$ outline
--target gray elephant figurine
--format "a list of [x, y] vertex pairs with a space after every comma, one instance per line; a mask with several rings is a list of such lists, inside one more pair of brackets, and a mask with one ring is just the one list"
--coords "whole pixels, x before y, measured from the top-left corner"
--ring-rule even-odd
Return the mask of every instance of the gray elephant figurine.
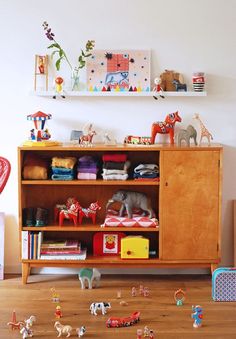
[[195, 145], [197, 145], [197, 139], [196, 141], [197, 136], [197, 132], [195, 128], [191, 125], [188, 125], [187, 129], [180, 129], [177, 134], [177, 145], [180, 146], [183, 139], [186, 142], [187, 146], [190, 146], [190, 138], [193, 138], [194, 140]]
[[[95, 268], [81, 268], [79, 272], [78, 277], [80, 281], [81, 285], [81, 289], [85, 289], [87, 284], [89, 289], [93, 289], [93, 285], [97, 287], [101, 277], [101, 273]], [[96, 284], [93, 284], [94, 283]]]
[[121, 203], [119, 214], [120, 218], [124, 216], [125, 209], [127, 211], [128, 217], [128, 218], [132, 218], [133, 214], [133, 209], [136, 208], [142, 209], [143, 211], [148, 213], [149, 218], [153, 218], [154, 214], [153, 210], [151, 206], [151, 201], [144, 193], [129, 191], [121, 190], [119, 190], [113, 194], [112, 198], [108, 200], [108, 202], [106, 206], [106, 210], [108, 210], [109, 206], [113, 203], [117, 202]]

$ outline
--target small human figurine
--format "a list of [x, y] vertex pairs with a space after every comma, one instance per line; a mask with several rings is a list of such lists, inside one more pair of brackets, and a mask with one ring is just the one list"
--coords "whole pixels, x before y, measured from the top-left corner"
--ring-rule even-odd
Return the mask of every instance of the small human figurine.
[[147, 325], [146, 327], [145, 325], [143, 333], [144, 335], [144, 337], [149, 337], [150, 333], [150, 331]]
[[174, 296], [175, 302], [176, 300], [176, 305], [178, 306], [182, 306], [185, 299], [185, 292], [181, 289], [177, 289], [179, 290], [175, 291]]
[[58, 304], [58, 306], [56, 306], [55, 317], [59, 319], [60, 318], [62, 317], [62, 313], [61, 308]]
[[35, 130], [33, 129], [31, 129], [30, 132], [30, 140], [35, 140], [36, 138], [35, 134]]
[[137, 291], [136, 287], [132, 287], [131, 292], [132, 297], [136, 297], [137, 295]]
[[143, 333], [142, 329], [137, 329], [137, 339], [142, 339], [142, 335]]
[[194, 306], [193, 304], [192, 309], [193, 312], [191, 316], [194, 320], [193, 327], [196, 328], [201, 327], [202, 325], [203, 311], [201, 306], [199, 305]]
[[54, 96], [53, 95], [53, 99], [56, 99], [56, 94], [60, 94], [62, 98], [65, 98], [63, 88], [64, 79], [61, 77], [59, 76], [55, 78], [55, 92], [56, 92]]
[[144, 297], [148, 297], [150, 293], [149, 292], [149, 288], [148, 287], [144, 287], [143, 291], [143, 295]]
[[53, 288], [55, 287], [51, 288], [52, 296], [52, 302], [57, 303], [61, 302], [60, 301], [60, 295], [57, 293], [55, 288]]
[[150, 328], [149, 335], [149, 339], [154, 339], [154, 331], [151, 329]]
[[45, 73], [45, 69], [44, 58], [43, 56], [38, 56], [38, 66], [39, 72], [40, 74], [44, 74]]
[[145, 286], [141, 285], [139, 287], [139, 294], [143, 296], [144, 292], [144, 287]]
[[[153, 89], [153, 92], [157, 93], [157, 96], [158, 94], [161, 98], [165, 98], [163, 94], [163, 90], [160, 84], [161, 83], [161, 79], [158, 77], [154, 79], [154, 83], [155, 85]], [[158, 100], [158, 97], [155, 95], [153, 96], [155, 100]]]

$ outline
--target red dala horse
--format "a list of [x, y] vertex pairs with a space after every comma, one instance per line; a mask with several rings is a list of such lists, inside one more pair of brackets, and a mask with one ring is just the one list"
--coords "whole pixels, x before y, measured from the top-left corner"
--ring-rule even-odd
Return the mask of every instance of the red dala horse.
[[151, 144], [154, 144], [155, 142], [155, 138], [157, 133], [164, 134], [169, 134], [171, 144], [174, 144], [174, 127], [176, 122], [181, 122], [182, 120], [180, 116], [178, 111], [176, 111], [176, 112], [168, 114], [166, 117], [164, 122], [155, 122], [152, 124], [151, 135]]

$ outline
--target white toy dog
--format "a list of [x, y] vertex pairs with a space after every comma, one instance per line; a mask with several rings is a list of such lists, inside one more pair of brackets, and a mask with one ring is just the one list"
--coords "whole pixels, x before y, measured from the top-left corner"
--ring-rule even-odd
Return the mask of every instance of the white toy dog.
[[83, 336], [85, 334], [86, 330], [85, 326], [83, 326], [79, 328], [76, 328], [76, 332], [79, 338]]

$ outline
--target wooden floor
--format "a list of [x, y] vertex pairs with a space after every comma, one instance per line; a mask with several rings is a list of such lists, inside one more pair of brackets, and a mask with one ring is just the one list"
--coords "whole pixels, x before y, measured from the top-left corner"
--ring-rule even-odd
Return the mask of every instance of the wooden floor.
[[[54, 328], [55, 316], [55, 305], [51, 300], [50, 288], [55, 287], [60, 294], [62, 314], [61, 323], [70, 325], [74, 328], [85, 325], [87, 330], [83, 338], [124, 339], [137, 339], [136, 332], [138, 328], [143, 329], [145, 325], [154, 330], [155, 338], [182, 338], [186, 339], [197, 338], [217, 338], [221, 339], [230, 338], [236, 338], [236, 302], [226, 303], [214, 303], [211, 298], [211, 276], [185, 276], [181, 275], [175, 276], [126, 276], [109, 276], [102, 276], [100, 288], [91, 290], [81, 290], [77, 275], [63, 276], [34, 275], [29, 277], [28, 285], [22, 285], [20, 277], [7, 277], [4, 281], [0, 281], [0, 339], [15, 338], [22, 338], [18, 330], [13, 331], [6, 325], [12, 318], [12, 312], [15, 308], [17, 320], [23, 320], [34, 314], [37, 320], [33, 327], [34, 333], [34, 338], [56, 338], [57, 334]], [[115, 329], [105, 327], [105, 320], [111, 316], [127, 316], [135, 311], [141, 311], [141, 319], [139, 323], [131, 327]], [[105, 316], [100, 315], [94, 316], [89, 313], [90, 302], [105, 301], [111, 302], [112, 307]], [[194, 329], [191, 317], [191, 306], [199, 304], [203, 307], [204, 315], [202, 328]], [[139, 287], [140, 283], [148, 287], [150, 291], [150, 296], [146, 298], [142, 296], [131, 297], [131, 286]], [[174, 299], [174, 292], [180, 288], [186, 291], [186, 300], [183, 306], [176, 306]], [[128, 301], [128, 306], [120, 306], [120, 300]], [[117, 300], [117, 290], [121, 290], [122, 298]], [[76, 337], [75, 330], [71, 338]]]

